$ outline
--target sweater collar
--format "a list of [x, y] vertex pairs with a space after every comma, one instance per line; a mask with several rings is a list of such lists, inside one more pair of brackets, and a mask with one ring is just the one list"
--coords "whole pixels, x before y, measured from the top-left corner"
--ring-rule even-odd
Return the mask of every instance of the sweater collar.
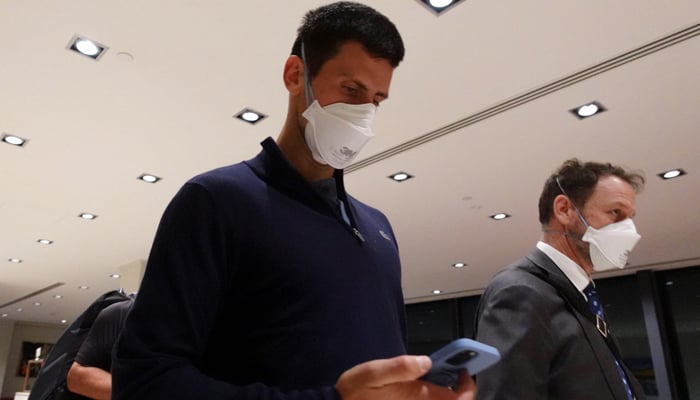
[[[305, 203], [319, 207], [325, 202], [312, 186], [296, 169], [289, 161], [272, 138], [270, 136], [261, 142], [262, 149], [260, 153], [252, 159], [245, 162], [260, 178], [272, 186]], [[347, 197], [344, 186], [343, 175], [343, 170], [336, 169], [334, 173], [338, 198], [345, 201]]]

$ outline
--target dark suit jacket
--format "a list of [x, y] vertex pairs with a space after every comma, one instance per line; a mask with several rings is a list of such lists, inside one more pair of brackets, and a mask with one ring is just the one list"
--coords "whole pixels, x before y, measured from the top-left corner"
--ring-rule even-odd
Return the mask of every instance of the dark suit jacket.
[[[477, 339], [498, 349], [502, 357], [501, 362], [477, 375], [477, 400], [495, 399], [606, 400], [627, 400], [626, 393], [615, 363], [613, 353], [594, 323], [584, 298], [552, 260], [536, 248], [529, 256], [506, 268], [494, 277], [481, 299], [477, 316]], [[628, 369], [624, 367], [637, 400], [645, 399], [642, 388]]]

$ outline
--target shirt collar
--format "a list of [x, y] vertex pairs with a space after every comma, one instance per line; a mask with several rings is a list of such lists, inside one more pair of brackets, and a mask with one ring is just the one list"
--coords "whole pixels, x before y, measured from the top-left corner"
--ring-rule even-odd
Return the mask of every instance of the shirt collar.
[[585, 271], [577, 264], [567, 256], [545, 242], [539, 241], [536, 246], [540, 250], [548, 256], [582, 294], [583, 296], [583, 290], [591, 281]]

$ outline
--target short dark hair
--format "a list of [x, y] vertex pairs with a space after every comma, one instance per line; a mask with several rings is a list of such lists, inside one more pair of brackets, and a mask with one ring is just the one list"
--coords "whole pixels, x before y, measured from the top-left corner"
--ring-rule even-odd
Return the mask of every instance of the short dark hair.
[[353, 2], [340, 1], [309, 11], [303, 18], [302, 25], [298, 28], [296, 40], [293, 45], [291, 54], [301, 56], [301, 44], [304, 43], [304, 57], [309, 69], [309, 79], [313, 78], [318, 72], [323, 64], [338, 53], [340, 46], [349, 41], [353, 41], [363, 45], [370, 55], [387, 60], [395, 68], [403, 59], [405, 51], [402, 39], [396, 27], [387, 17], [368, 6]]
[[643, 175], [637, 172], [627, 171], [623, 168], [609, 163], [589, 162], [582, 163], [577, 158], [566, 160], [546, 181], [539, 200], [539, 220], [543, 225], [549, 223], [553, 213], [553, 202], [557, 195], [564, 194], [568, 196], [577, 208], [581, 209], [592, 194], [595, 187], [600, 178], [606, 176], [616, 176], [630, 184], [637, 194], [642, 190], [645, 180]]

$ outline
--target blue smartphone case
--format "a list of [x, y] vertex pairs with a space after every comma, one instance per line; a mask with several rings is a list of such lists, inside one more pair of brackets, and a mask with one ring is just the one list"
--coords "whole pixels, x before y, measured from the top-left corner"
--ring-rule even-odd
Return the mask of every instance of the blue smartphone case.
[[459, 374], [461, 370], [467, 370], [470, 375], [475, 375], [485, 369], [496, 363], [500, 358], [500, 354], [496, 348], [470, 339], [462, 338], [450, 343], [430, 355], [432, 362], [432, 366], [429, 372], [421, 378], [438, 385], [449, 387], [456, 385]]

